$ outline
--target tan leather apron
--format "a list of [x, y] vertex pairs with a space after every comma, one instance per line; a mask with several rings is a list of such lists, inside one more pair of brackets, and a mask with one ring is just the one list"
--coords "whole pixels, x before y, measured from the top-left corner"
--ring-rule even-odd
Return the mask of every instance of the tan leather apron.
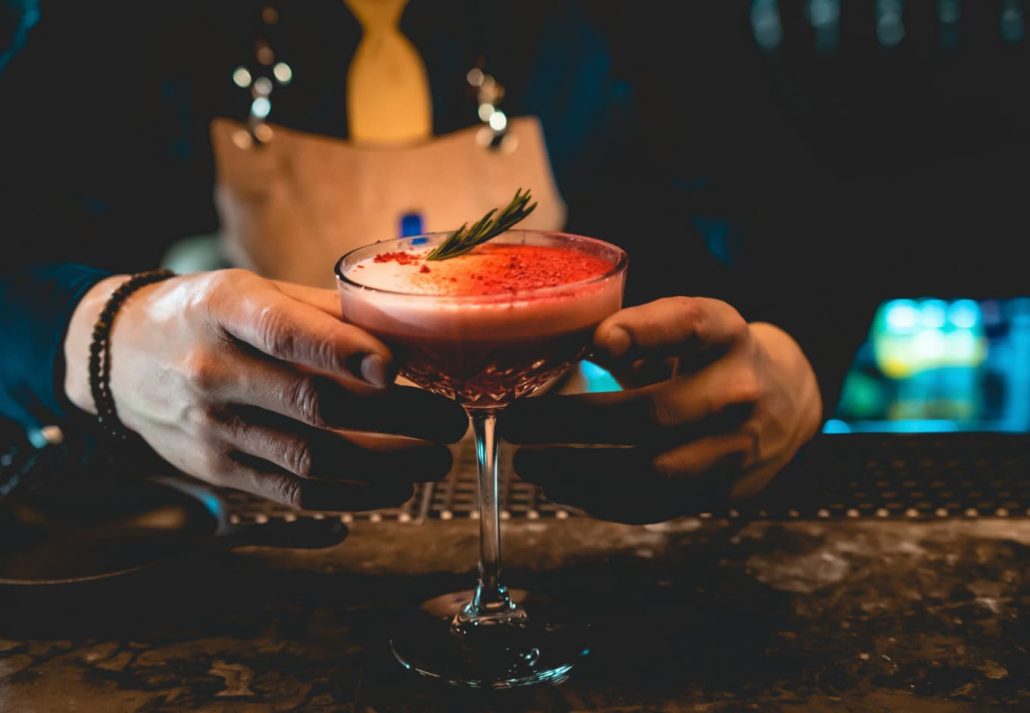
[[341, 254], [367, 243], [399, 237], [402, 215], [420, 214], [425, 232], [451, 230], [482, 216], [487, 210], [507, 204], [518, 187], [531, 189], [540, 206], [519, 227], [556, 230], [564, 225], [566, 209], [553, 178], [539, 121], [531, 116], [508, 121], [508, 136], [501, 148], [487, 147], [487, 126], [473, 127], [411, 145], [385, 147], [360, 145], [274, 126], [270, 142], [259, 147], [246, 140], [244, 125], [225, 119], [215, 120], [210, 127], [217, 170], [216, 200], [221, 215], [223, 251], [232, 263], [268, 277], [322, 287], [333, 286], [333, 265]]

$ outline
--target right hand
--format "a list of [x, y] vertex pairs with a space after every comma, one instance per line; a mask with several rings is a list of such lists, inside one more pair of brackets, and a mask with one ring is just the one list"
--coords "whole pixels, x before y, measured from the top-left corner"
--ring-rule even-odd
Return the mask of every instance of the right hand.
[[[365, 331], [342, 322], [336, 292], [270, 281], [243, 270], [228, 270], [171, 278], [133, 292], [116, 315], [111, 335], [111, 389], [119, 419], [176, 468], [216, 485], [235, 487], [299, 509], [357, 510], [399, 505], [411, 496], [413, 481], [439, 479], [450, 469], [451, 457], [444, 443], [458, 440], [466, 432], [467, 418], [457, 403], [418, 389], [390, 385], [393, 359], [388, 347]], [[108, 297], [126, 277], [119, 275], [96, 284], [76, 307], [65, 342], [65, 393], [83, 411], [96, 413], [88, 382], [88, 353], [93, 325]]]

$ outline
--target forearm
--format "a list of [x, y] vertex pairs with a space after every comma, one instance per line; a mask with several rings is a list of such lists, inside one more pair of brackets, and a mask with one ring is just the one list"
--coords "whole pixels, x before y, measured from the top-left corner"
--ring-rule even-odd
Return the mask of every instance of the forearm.
[[110, 274], [86, 266], [67, 263], [28, 266], [0, 274], [0, 333], [3, 337], [0, 359], [0, 415], [17, 421], [27, 428], [38, 428], [44, 425], [63, 422], [67, 419], [70, 405], [64, 395], [65, 336], [76, 308], [87, 293]]

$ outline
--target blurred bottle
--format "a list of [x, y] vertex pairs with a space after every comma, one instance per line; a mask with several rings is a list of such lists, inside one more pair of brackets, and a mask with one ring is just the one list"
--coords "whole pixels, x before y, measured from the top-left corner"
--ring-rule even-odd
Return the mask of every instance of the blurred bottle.
[[949, 303], [938, 299], [913, 300], [899, 299], [883, 303], [874, 318], [872, 338], [876, 363], [885, 375], [893, 379], [903, 379], [924, 371], [946, 367], [976, 368], [986, 359], [987, 343], [982, 313], [979, 304], [973, 300], [961, 299]]
[[876, 36], [881, 45], [888, 48], [893, 48], [900, 45], [905, 36], [905, 31], [902, 0], [876, 0], [875, 7]]
[[960, 36], [961, 4], [961, 0], [938, 0], [937, 10], [938, 20], [938, 33], [939, 43], [942, 48], [952, 51], [958, 47]]
[[1000, 33], [1004, 41], [1010, 44], [1019, 44], [1025, 37], [1025, 24], [1023, 8], [1020, 0], [1005, 0], [1002, 7], [999, 23]]
[[840, 26], [840, 0], [809, 0], [807, 8], [808, 19], [814, 31], [816, 51], [821, 54], [828, 54], [834, 52], [839, 44]]
[[783, 39], [783, 28], [781, 20], [779, 6], [777, 0], [752, 0], [750, 14], [750, 21], [755, 40], [759, 47], [766, 51], [772, 51], [778, 49]]
[[1030, 431], [1030, 298], [1013, 299], [1008, 305], [1009, 329], [1009, 346], [1011, 350], [1011, 362], [1008, 366], [1009, 379], [1004, 410], [1004, 420], [1007, 429], [1015, 431]]

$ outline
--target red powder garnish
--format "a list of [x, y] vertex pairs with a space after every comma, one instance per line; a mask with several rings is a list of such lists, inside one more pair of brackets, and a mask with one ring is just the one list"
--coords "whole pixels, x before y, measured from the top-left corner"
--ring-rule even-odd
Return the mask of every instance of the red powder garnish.
[[510, 294], [550, 287], [563, 286], [598, 278], [610, 272], [614, 266], [611, 260], [572, 248], [532, 245], [484, 244], [465, 254], [429, 264], [421, 253], [400, 251], [382, 253], [371, 258], [374, 263], [391, 263], [405, 267], [397, 273], [407, 272], [420, 288], [430, 294], [443, 294], [457, 296], [468, 296]]
[[417, 264], [422, 258], [416, 254], [400, 251], [381, 253], [373, 258], [374, 263], [383, 263], [394, 262], [403, 265]]
[[480, 246], [470, 253], [434, 264], [432, 276], [427, 279], [438, 285], [442, 293], [454, 295], [480, 295], [510, 293], [569, 284], [597, 278], [609, 272], [614, 266], [610, 260], [574, 249], [545, 246], [499, 244]]

